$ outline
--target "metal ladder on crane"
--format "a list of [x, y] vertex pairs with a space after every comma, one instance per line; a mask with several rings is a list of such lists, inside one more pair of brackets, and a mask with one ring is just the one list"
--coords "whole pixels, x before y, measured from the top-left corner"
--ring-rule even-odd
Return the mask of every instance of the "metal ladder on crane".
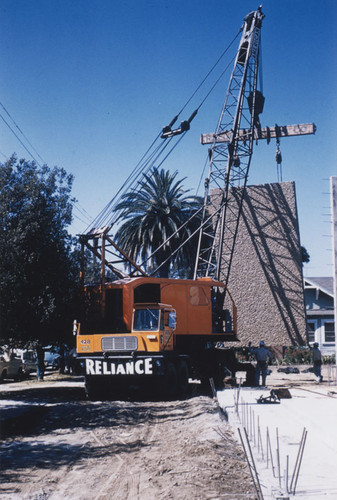
[[231, 266], [249, 171], [253, 150], [254, 141], [265, 139], [268, 143], [272, 138], [288, 137], [315, 133], [315, 124], [287, 125], [261, 128], [259, 117], [263, 110], [264, 98], [261, 91], [257, 89], [258, 82], [262, 20], [265, 17], [260, 6], [256, 11], [250, 12], [245, 18], [238, 50], [224, 103], [215, 133], [201, 135], [202, 145], [209, 145], [209, 172], [205, 182], [204, 207], [202, 223], [200, 228], [197, 254], [194, 271], [194, 278], [209, 276], [228, 285]]

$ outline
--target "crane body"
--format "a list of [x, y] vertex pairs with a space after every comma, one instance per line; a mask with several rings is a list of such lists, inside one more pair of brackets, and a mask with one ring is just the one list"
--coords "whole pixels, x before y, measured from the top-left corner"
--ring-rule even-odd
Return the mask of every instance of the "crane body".
[[207, 384], [211, 377], [216, 387], [221, 387], [225, 374], [235, 377], [236, 371], [245, 371], [248, 386], [253, 384], [253, 369], [251, 364], [238, 362], [232, 350], [214, 350], [214, 343], [236, 339], [236, 309], [233, 300], [231, 304], [231, 310], [217, 310], [214, 290], [224, 285], [208, 278], [197, 280], [184, 280], [164, 278], [136, 277], [116, 281], [107, 285], [105, 316], [101, 316], [101, 303], [98, 290], [94, 287], [86, 290], [89, 306], [80, 325], [75, 325], [77, 337], [77, 354], [85, 375], [85, 384], [88, 397], [92, 399], [109, 397], [112, 393], [116, 398], [129, 386], [140, 388], [148, 386], [162, 397], [172, 397], [185, 396], [188, 389], [188, 378], [196, 378]]
[[[237, 310], [228, 288], [229, 275], [245, 188], [247, 182], [254, 141], [259, 140], [314, 133], [316, 128], [311, 124], [261, 128], [259, 116], [263, 112], [264, 98], [258, 87], [258, 78], [261, 28], [264, 16], [260, 7], [245, 17], [240, 40], [228, 89], [215, 133], [202, 135], [201, 143], [209, 146], [209, 170], [205, 185], [202, 221], [197, 231], [198, 245], [193, 280], [150, 277], [142, 266], [131, 260], [108, 234], [112, 226], [94, 229], [80, 238], [83, 253], [85, 245], [101, 262], [101, 282], [99, 286], [84, 286], [86, 310], [79, 324], [75, 323], [78, 359], [84, 371], [87, 395], [90, 399], [102, 398], [113, 390], [123, 392], [125, 387], [146, 385], [169, 397], [175, 397], [186, 393], [190, 376], [205, 382], [212, 378], [216, 387], [221, 387], [226, 376], [234, 380], [236, 371], [246, 371], [246, 385], [254, 385], [254, 369], [251, 363], [239, 363], [232, 349], [223, 348], [225, 342], [237, 340], [236, 322]], [[177, 129], [171, 129], [178, 116], [162, 131], [161, 140], [168, 141], [187, 132], [195, 113]], [[108, 284], [105, 279], [105, 267], [109, 268], [119, 279]], [[231, 192], [240, 186], [241, 200], [238, 205]], [[213, 188], [221, 191], [221, 199], [210, 196]], [[129, 265], [130, 273], [120, 270], [120, 263]]]

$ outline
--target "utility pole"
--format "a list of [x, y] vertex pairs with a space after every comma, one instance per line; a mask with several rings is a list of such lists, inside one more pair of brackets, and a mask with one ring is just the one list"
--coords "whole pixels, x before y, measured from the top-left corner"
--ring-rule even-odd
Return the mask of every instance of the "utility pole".
[[334, 284], [334, 321], [335, 343], [335, 355], [337, 361], [337, 353], [336, 330], [337, 308], [337, 177], [335, 176], [330, 178], [331, 207], [332, 215], [332, 256], [333, 262]]

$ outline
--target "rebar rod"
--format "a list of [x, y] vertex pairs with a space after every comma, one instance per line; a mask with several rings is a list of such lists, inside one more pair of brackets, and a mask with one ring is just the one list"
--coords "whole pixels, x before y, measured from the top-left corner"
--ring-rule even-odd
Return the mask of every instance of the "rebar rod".
[[244, 431], [246, 438], [251, 459], [256, 478], [257, 486], [258, 484], [258, 489], [260, 494], [259, 499], [263, 500], [263, 496], [259, 479], [258, 471], [257, 470], [253, 455], [252, 451], [248, 438], [247, 432], [245, 428], [244, 427]]
[[216, 390], [215, 388], [214, 381], [212, 377], [210, 377], [209, 380], [213, 395], [213, 399], [214, 397], [216, 400], [217, 396]]
[[261, 486], [259, 480], [258, 475], [253, 457], [252, 455], [247, 433], [246, 428], [243, 428], [245, 434], [246, 440], [248, 447], [249, 452], [250, 450], [250, 456], [249, 456], [240, 430], [238, 427], [238, 431], [242, 446], [247, 462], [248, 466], [251, 476], [256, 492], [257, 496], [257, 500], [263, 500], [263, 495], [261, 490]]
[[302, 444], [300, 454], [297, 470], [295, 478], [295, 482], [294, 487], [292, 491], [293, 495], [295, 495], [298, 478], [303, 456], [304, 448], [306, 440], [307, 434], [306, 428], [305, 430], [303, 438], [301, 444]]
[[261, 448], [261, 452], [262, 460], [264, 460], [264, 453], [262, 440], [260, 424], [260, 420], [258, 416], [258, 452], [259, 450], [259, 453]]
[[289, 455], [287, 455], [286, 458], [286, 463], [285, 480], [285, 485], [286, 493], [289, 493], [288, 483], [289, 479]]
[[236, 403], [236, 412], [238, 416], [238, 414], [239, 398], [240, 394], [242, 379], [241, 377], [239, 380], [239, 386], [237, 390]]
[[253, 474], [252, 468], [246, 449], [242, 436], [240, 429], [241, 428], [236, 429], [238, 430], [239, 435], [243, 450], [248, 466], [253, 483], [255, 489], [257, 494], [257, 497], [259, 497], [259, 493], [255, 478]]
[[302, 434], [296, 459], [293, 473], [290, 485], [290, 492], [292, 492], [293, 484], [298, 465], [300, 455], [300, 451], [306, 430], [304, 427]]
[[233, 397], [234, 395], [234, 402], [235, 412], [238, 416], [238, 392], [237, 388], [234, 388]]
[[273, 459], [271, 444], [269, 430], [268, 426], [267, 428], [267, 452], [269, 448], [271, 462], [273, 474], [274, 478], [275, 476], [275, 470]]
[[249, 417], [250, 421], [249, 432], [250, 440], [252, 440], [252, 409], [250, 406], [249, 411]]
[[269, 438], [269, 431], [267, 426], [266, 435], [266, 453], [267, 469], [269, 466], [269, 448], [268, 444]]
[[277, 455], [277, 463], [278, 471], [279, 485], [281, 488], [281, 479], [280, 462], [280, 458], [279, 441], [278, 428], [276, 428], [276, 437], [277, 447], [276, 451]]
[[252, 423], [253, 427], [253, 441], [255, 447], [256, 445], [256, 434], [255, 430], [256, 432], [255, 425], [255, 415], [254, 411], [252, 411], [252, 415], [253, 419]]

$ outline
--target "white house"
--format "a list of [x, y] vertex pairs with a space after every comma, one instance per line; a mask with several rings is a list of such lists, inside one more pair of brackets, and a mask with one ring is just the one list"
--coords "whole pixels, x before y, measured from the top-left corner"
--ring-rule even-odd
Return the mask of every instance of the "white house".
[[324, 355], [330, 355], [335, 353], [335, 332], [334, 309], [333, 277], [312, 277], [304, 279], [304, 290], [306, 310], [307, 320], [307, 339], [310, 345], [317, 341], [321, 350]]

